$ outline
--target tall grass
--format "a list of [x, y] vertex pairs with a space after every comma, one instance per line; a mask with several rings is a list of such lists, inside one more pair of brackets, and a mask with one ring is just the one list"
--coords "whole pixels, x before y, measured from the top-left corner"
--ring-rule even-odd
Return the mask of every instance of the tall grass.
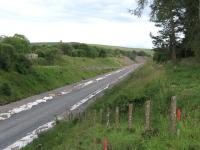
[[[73, 122], [61, 122], [53, 129], [41, 135], [39, 139], [36, 140], [31, 144], [25, 148], [26, 150], [35, 149], [38, 144], [42, 144], [42, 149], [47, 150], [47, 149], [86, 150], [99, 150], [103, 149], [103, 141], [106, 137], [109, 142], [109, 146], [116, 150], [165, 150], [200, 150], [200, 100], [200, 95], [198, 91], [200, 90], [200, 82], [199, 78], [200, 74], [200, 68], [186, 65], [182, 62], [180, 62], [175, 65], [170, 62], [164, 65], [160, 65], [149, 62], [130, 76], [130, 77], [112, 89], [106, 92], [104, 96], [100, 98], [88, 108], [89, 113], [94, 111], [92, 110], [98, 110], [103, 109], [105, 114], [107, 108], [109, 107], [112, 112], [111, 127], [106, 129], [105, 121], [103, 125], [99, 121], [94, 124], [93, 121], [92, 116], [87, 118], [87, 120], [80, 122], [75, 121]], [[178, 128], [180, 129], [180, 136], [174, 135], [169, 132], [169, 113], [170, 99], [172, 95], [176, 95], [178, 98], [178, 107], [181, 108], [182, 116], [181, 120], [178, 124]], [[152, 111], [152, 132], [144, 132], [144, 102], [149, 99], [153, 100]], [[127, 105], [129, 103], [134, 103], [133, 124], [134, 132], [128, 132]], [[120, 121], [120, 129], [115, 129], [114, 118], [114, 110], [116, 106], [120, 106], [120, 112], [121, 116]]]

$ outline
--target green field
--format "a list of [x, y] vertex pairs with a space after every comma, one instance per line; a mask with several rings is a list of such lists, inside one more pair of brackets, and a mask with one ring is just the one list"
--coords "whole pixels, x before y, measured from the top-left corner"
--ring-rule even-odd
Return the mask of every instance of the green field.
[[29, 74], [24, 75], [18, 73], [14, 71], [7, 72], [0, 69], [0, 83], [8, 85], [10, 87], [5, 87], [5, 92], [10, 92], [6, 95], [0, 93], [0, 105], [12, 102], [30, 96], [53, 89], [69, 84], [101, 74], [116, 69], [125, 65], [123, 58], [105, 57], [107, 58], [95, 58], [95, 59], [80, 57], [79, 58], [75, 57], [70, 57], [62, 55], [63, 56], [52, 65], [36, 65], [37, 63], [33, 66], [33, 71]]
[[[33, 150], [38, 148], [39, 144], [43, 150], [103, 150], [103, 141], [106, 137], [109, 142], [109, 146], [116, 150], [195, 150], [200, 150], [200, 118], [200, 92], [200, 79], [200, 65], [191, 59], [185, 59], [179, 62], [175, 65], [169, 62], [169, 63], [160, 65], [149, 62], [139, 69], [123, 82], [106, 92], [104, 96], [100, 98], [88, 108], [86, 120], [80, 121], [76, 120], [68, 122], [65, 121], [59, 122], [57, 126], [49, 131], [40, 135], [33, 143], [24, 148], [26, 150]], [[169, 114], [170, 100], [173, 95], [177, 95], [177, 107], [181, 109], [182, 113], [181, 121], [178, 125], [180, 132], [179, 136], [171, 134], [169, 131]], [[102, 108], [105, 113], [108, 107], [113, 113], [116, 106], [120, 106], [120, 129], [116, 129], [112, 112], [111, 115], [110, 129], [106, 127], [106, 121], [104, 120], [103, 125], [100, 121], [99, 117], [96, 118], [94, 123], [94, 109], [98, 112]], [[149, 99], [152, 99], [152, 130], [148, 132], [144, 132], [144, 102]], [[133, 129], [131, 132], [127, 130], [127, 104], [132, 102], [134, 106], [133, 125]]]

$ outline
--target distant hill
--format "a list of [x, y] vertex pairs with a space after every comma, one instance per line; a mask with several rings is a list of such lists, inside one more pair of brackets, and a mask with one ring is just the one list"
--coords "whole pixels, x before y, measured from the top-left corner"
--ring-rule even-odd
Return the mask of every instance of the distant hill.
[[[100, 47], [105, 48], [116, 50], [117, 49], [128, 51], [133, 51], [131, 50], [140, 51], [151, 51], [151, 49], [143, 48], [134, 48], [128, 47], [116, 46], [108, 45], [94, 44], [88, 44], [88, 45]], [[55, 45], [59, 43], [60, 42], [34, 42], [36, 43], [32, 43], [30, 44], [37, 45]], [[77, 43], [75, 42], [62, 42], [65, 43]], [[87, 44], [86, 42], [85, 44]]]
[[[108, 45], [94, 44], [90, 44], [84, 43], [91, 46], [94, 46], [102, 48], [106, 48], [112, 50], [118, 50], [131, 51], [133, 50], [138, 52], [143, 51], [149, 55], [151, 55], [152, 57], [153, 53], [152, 49], [142, 48], [134, 48], [128, 47], [116, 46]], [[34, 43], [30, 43], [33, 45], [46, 45], [53, 46], [51, 45], [56, 45], [60, 42], [38, 42]], [[79, 43], [77, 42], [62, 42], [65, 43]]]
[[153, 53], [152, 49], [142, 48], [134, 48], [128, 47], [116, 46], [108, 45], [94, 44], [88, 44], [91, 45], [99, 47], [111, 49], [116, 50], [118, 49], [126, 51], [132, 51], [133, 50], [139, 52], [139, 51], [143, 51], [148, 54], [150, 55], [154, 54]]
[[143, 51], [150, 50], [152, 49], [140, 48], [135, 48], [127, 47], [117, 46], [107, 45], [93, 44], [88, 44], [91, 45], [100, 47], [107, 48], [115, 50], [117, 49], [129, 51], [133, 50], [138, 51]]

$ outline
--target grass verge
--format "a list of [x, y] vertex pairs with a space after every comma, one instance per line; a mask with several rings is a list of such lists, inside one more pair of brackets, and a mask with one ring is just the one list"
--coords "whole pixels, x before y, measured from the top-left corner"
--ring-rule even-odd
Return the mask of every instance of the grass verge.
[[[43, 150], [103, 150], [103, 141], [106, 137], [109, 142], [109, 147], [115, 150], [177, 150], [200, 150], [200, 118], [200, 92], [199, 94], [200, 86], [200, 79], [199, 81], [200, 73], [199, 64], [192, 65], [192, 60], [188, 59], [179, 62], [175, 65], [171, 63], [164, 64], [161, 65], [150, 62], [139, 69], [123, 82], [106, 92], [104, 96], [100, 98], [88, 108], [87, 112], [92, 112], [96, 109], [98, 113], [100, 109], [105, 110], [110, 107], [111, 113], [110, 128], [106, 128], [106, 122], [102, 123], [97, 116], [95, 124], [94, 121], [94, 115], [88, 115], [86, 120], [78, 121], [76, 120], [68, 122], [65, 121], [59, 122], [57, 126], [47, 132], [40, 135], [38, 139], [35, 140], [23, 150], [28, 150], [37, 149], [37, 147], [40, 143]], [[170, 99], [172, 95], [176, 95], [178, 100], [178, 106], [182, 112], [181, 122], [179, 122], [178, 127], [180, 130], [180, 136], [172, 135], [169, 131], [169, 113]], [[152, 117], [152, 132], [144, 132], [144, 102], [149, 99], [153, 100]], [[134, 103], [133, 128], [131, 132], [127, 130], [128, 126], [127, 121], [127, 103]], [[120, 106], [120, 129], [115, 129], [114, 116], [114, 110], [116, 106]]]
[[0, 105], [6, 104], [20, 99], [53, 89], [85, 79], [107, 72], [111, 71], [125, 65], [125, 63], [122, 58], [106, 57], [108, 58], [97, 58], [93, 59], [89, 58], [84, 58], [82, 57], [78, 58], [63, 56], [61, 60], [57, 60], [54, 65], [50, 66], [35, 65], [32, 73], [24, 75], [18, 73], [13, 71], [10, 72], [0, 71]]

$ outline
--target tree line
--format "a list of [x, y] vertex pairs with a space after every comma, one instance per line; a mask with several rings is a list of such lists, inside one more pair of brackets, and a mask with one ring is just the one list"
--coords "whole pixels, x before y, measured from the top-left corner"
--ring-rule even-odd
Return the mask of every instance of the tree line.
[[155, 23], [155, 26], [159, 28], [158, 35], [151, 35], [153, 41], [155, 54], [154, 55], [154, 60], [159, 61], [165, 61], [171, 59], [175, 61], [178, 58], [189, 57], [194, 56], [198, 58], [200, 57], [200, 31], [199, 33], [200, 27], [200, 0], [150, 0], [138, 0], [138, 7], [134, 10], [130, 10], [131, 13], [140, 17], [142, 13], [146, 6], [150, 6], [151, 11], [150, 16], [150, 20]]
[[40, 57], [46, 57], [49, 53], [49, 51], [56, 51], [53, 53], [58, 53], [72, 57], [86, 57], [90, 58], [103, 57], [111, 57], [126, 56], [133, 60], [134, 60], [137, 55], [140, 56], [149, 56], [143, 51], [134, 51], [136, 50], [128, 51], [122, 50], [119, 48], [114, 49], [92, 45], [90, 45], [83, 43], [72, 42], [70, 43], [64, 43], [60, 42], [60, 43], [37, 43], [33, 44], [32, 49], [35, 53], [39, 54]]

